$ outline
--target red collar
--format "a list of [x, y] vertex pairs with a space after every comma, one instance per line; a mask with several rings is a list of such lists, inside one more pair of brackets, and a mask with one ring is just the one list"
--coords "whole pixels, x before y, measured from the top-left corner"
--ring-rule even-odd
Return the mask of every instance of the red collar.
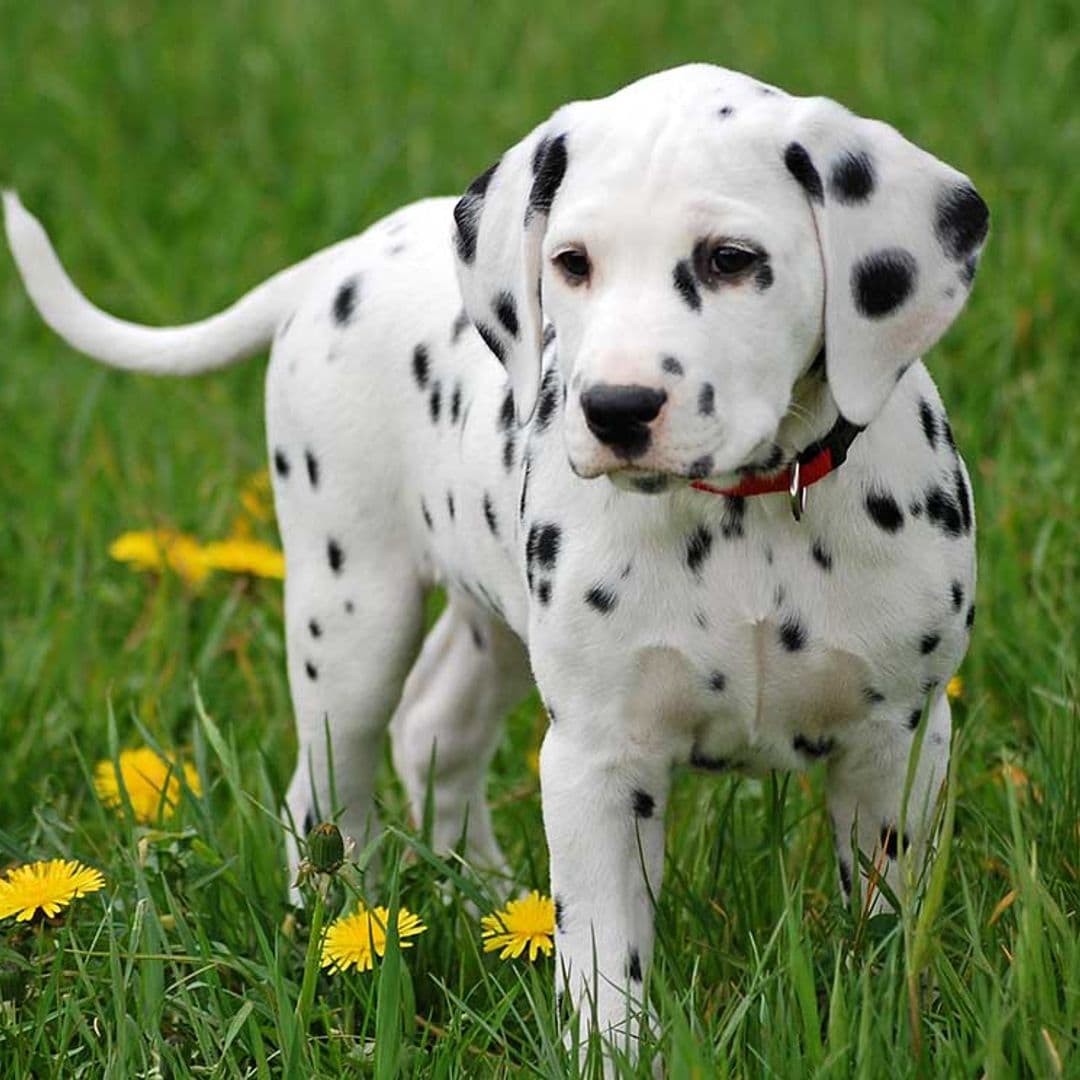
[[752, 473], [744, 477], [736, 486], [719, 488], [700, 480], [692, 482], [690, 486], [699, 491], [732, 497], [742, 497], [783, 492], [789, 492], [794, 499], [804, 490], [838, 468], [845, 461], [849, 447], [862, 429], [841, 417], [825, 436], [802, 451], [794, 462], [775, 472], [767, 474]]

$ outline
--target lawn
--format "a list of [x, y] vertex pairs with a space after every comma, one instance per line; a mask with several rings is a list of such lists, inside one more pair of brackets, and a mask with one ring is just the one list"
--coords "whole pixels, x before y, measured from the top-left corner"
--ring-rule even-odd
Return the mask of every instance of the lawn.
[[[897, 917], [855, 918], [840, 905], [819, 778], [679, 778], [669, 813], [668, 865], [651, 990], [669, 1077], [1080, 1076], [1080, 713], [1077, 693], [1080, 421], [1075, 384], [1080, 342], [1080, 34], [1075, 3], [737, 5], [697, 2], [433, 4], [413, 0], [148, 3], [0, 0], [0, 175], [47, 224], [74, 278], [107, 310], [144, 322], [179, 323], [217, 310], [273, 271], [419, 197], [456, 191], [563, 100], [604, 94], [641, 73], [697, 58], [741, 69], [800, 94], [822, 93], [887, 122], [973, 177], [993, 210], [992, 235], [969, 307], [930, 358], [972, 473], [979, 523], [978, 619], [954, 715], [954, 763], [938, 893]], [[196, 590], [174, 575], [141, 575], [109, 558], [109, 544], [125, 530], [171, 526], [211, 541], [233, 530], [250, 477], [263, 465], [261, 359], [216, 375], [175, 383], [108, 371], [72, 353], [39, 323], [4, 251], [0, 260], [0, 866], [41, 858], [74, 857], [101, 870], [107, 885], [46, 925], [0, 922], [0, 1077], [567, 1076], [574, 1070], [555, 1033], [549, 959], [506, 961], [482, 952], [478, 915], [491, 904], [457, 864], [434, 857], [387, 768], [381, 791], [389, 831], [369, 903], [401, 902], [429, 928], [368, 972], [310, 977], [311, 911], [287, 908], [280, 827], [273, 816], [296, 754], [285, 678], [279, 582], [218, 572]], [[524, 887], [546, 887], [535, 755], [544, 721], [535, 700], [512, 716], [490, 784], [497, 828]], [[101, 806], [92, 783], [97, 762], [149, 742], [194, 763], [201, 789], [156, 829]], [[254, 535], [273, 543], [273, 522], [248, 520]], [[328, 918], [349, 890], [334, 885]]]

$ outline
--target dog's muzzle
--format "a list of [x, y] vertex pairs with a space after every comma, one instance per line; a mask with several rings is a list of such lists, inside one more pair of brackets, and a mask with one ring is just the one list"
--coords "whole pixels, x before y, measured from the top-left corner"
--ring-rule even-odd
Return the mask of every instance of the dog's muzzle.
[[591, 433], [619, 457], [628, 460], [638, 457], [647, 450], [651, 438], [650, 425], [658, 416], [667, 399], [666, 391], [635, 385], [620, 385], [598, 384], [583, 392], [580, 400], [586, 423]]

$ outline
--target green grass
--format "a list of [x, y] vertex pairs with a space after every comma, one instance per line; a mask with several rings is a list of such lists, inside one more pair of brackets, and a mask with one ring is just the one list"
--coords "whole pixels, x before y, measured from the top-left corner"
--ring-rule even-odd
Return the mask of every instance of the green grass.
[[[955, 723], [955, 824], [936, 902], [867, 923], [838, 904], [819, 781], [680, 778], [669, 817], [668, 864], [652, 990], [669, 1077], [1080, 1076], [1080, 711], [1077, 707], [1078, 523], [1076, 355], [1080, 354], [1079, 42], [1075, 4], [780, 5], [702, 2], [437, 4], [415, 0], [163, 4], [0, 1], [0, 174], [48, 224], [75, 278], [106, 308], [140, 321], [179, 322], [218, 309], [268, 274], [415, 197], [457, 190], [562, 100], [605, 93], [638, 74], [689, 59], [709, 59], [893, 122], [914, 140], [972, 175], [994, 211], [993, 232], [971, 303], [931, 360], [972, 470], [980, 522], [979, 615]], [[310, 916], [286, 919], [280, 832], [272, 816], [296, 753], [283, 667], [279, 587], [219, 578], [195, 596], [175, 580], [140, 577], [109, 561], [107, 545], [123, 529], [168, 523], [208, 538], [227, 533], [245, 477], [263, 462], [261, 362], [189, 382], [160, 382], [105, 370], [73, 354], [40, 325], [3, 255], [0, 262], [0, 863], [70, 854], [102, 868], [109, 885], [54, 926], [0, 926], [0, 973], [27, 962], [25, 987], [0, 1008], [0, 1076], [564, 1077], [572, 1069], [555, 1036], [549, 964], [514, 965], [480, 954], [475, 887], [410, 831], [400, 791], [386, 773], [383, 902], [394, 891], [431, 929], [371, 975], [318, 979], [310, 1011], [299, 1009]], [[161, 832], [128, 824], [98, 806], [89, 779], [94, 762], [144, 740], [182, 747], [198, 762], [204, 792]], [[499, 833], [525, 886], [546, 883], [537, 784], [526, 763], [542, 726], [534, 703], [513, 716], [490, 786]]]

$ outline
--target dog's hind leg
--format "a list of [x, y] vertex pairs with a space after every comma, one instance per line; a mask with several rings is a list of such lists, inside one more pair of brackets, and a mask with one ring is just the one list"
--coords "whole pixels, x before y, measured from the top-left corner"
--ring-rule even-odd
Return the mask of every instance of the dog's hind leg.
[[445, 852], [455, 849], [464, 838], [464, 855], [476, 869], [508, 874], [508, 868], [494, 836], [486, 796], [486, 775], [500, 735], [505, 714], [524, 697], [532, 684], [527, 656], [519, 639], [498, 620], [493, 619], [464, 597], [454, 596], [432, 630], [407, 680], [402, 700], [392, 724], [393, 759], [417, 821], [422, 821], [429, 791], [433, 816], [432, 839], [436, 849]]

